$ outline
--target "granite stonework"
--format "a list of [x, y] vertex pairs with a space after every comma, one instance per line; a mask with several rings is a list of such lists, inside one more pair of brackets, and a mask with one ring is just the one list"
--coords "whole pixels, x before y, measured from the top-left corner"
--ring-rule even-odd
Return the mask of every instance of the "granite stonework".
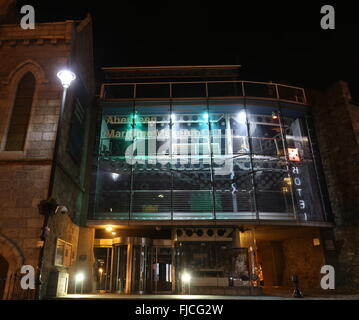
[[316, 128], [318, 141], [331, 205], [334, 217], [335, 226], [333, 230], [337, 255], [338, 270], [336, 275], [338, 288], [345, 288], [359, 291], [359, 169], [359, 136], [358, 132], [359, 120], [359, 107], [351, 103], [351, 98], [347, 83], [340, 81], [323, 91], [310, 92], [310, 96]]
[[[48, 198], [51, 167], [54, 163], [53, 158], [54, 148], [63, 89], [56, 76], [58, 70], [64, 67], [71, 67], [85, 86], [91, 102], [94, 90], [92, 43], [92, 22], [89, 16], [83, 20], [48, 23], [37, 23], [35, 30], [24, 30], [14, 24], [0, 24], [0, 183], [0, 253], [10, 264], [7, 274], [8, 277], [19, 271], [22, 264], [34, 265], [38, 272], [41, 247], [39, 242], [45, 218], [39, 214], [38, 203]], [[50, 233], [45, 243], [44, 254], [43, 283], [40, 296], [46, 297], [49, 273], [53, 271], [65, 271], [71, 274], [75, 269], [78, 238], [82, 228], [79, 224], [86, 209], [85, 193], [87, 150], [87, 140], [83, 146], [83, 155], [81, 163], [74, 162], [67, 151], [68, 135], [76, 92], [70, 89], [67, 96], [53, 193], [52, 197], [56, 199], [57, 203], [68, 208], [68, 214], [56, 214], [49, 219]], [[36, 80], [36, 85], [24, 150], [16, 152], [5, 151], [7, 133], [18, 82], [26, 72], [32, 72]], [[54, 266], [54, 260], [57, 237], [72, 244], [72, 266], [62, 269]], [[11, 284], [7, 281], [3, 294], [4, 298], [11, 298]], [[90, 116], [84, 129], [89, 130]]]
[[294, 275], [299, 276], [300, 287], [303, 289], [319, 289], [321, 276], [320, 270], [322, 266], [326, 264], [324, 253], [324, 243], [321, 241], [315, 245], [312, 239], [321, 239], [320, 228], [312, 227], [288, 227], [288, 230], [277, 230], [275, 236], [270, 237], [266, 237], [257, 241], [258, 255], [258, 262], [262, 267], [264, 282], [264, 286], [266, 289], [270, 287], [277, 288], [293, 288], [292, 277]]

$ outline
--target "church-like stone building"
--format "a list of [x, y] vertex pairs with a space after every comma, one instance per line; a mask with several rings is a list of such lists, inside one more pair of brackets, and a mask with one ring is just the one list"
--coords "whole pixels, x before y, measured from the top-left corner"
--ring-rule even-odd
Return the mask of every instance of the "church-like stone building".
[[[25, 291], [19, 287], [19, 272], [22, 265], [30, 265], [35, 267], [38, 275], [42, 263], [42, 281], [41, 292], [37, 292], [38, 296], [44, 296], [49, 290], [49, 277], [56, 277], [56, 271], [64, 269], [71, 271], [71, 266], [77, 256], [79, 237], [83, 229], [79, 228], [82, 213], [86, 210], [85, 168], [87, 159], [87, 137], [92, 109], [94, 90], [93, 57], [92, 50], [92, 23], [90, 15], [83, 20], [45, 23], [36, 23], [35, 29], [22, 30], [14, 1], [2, 1], [0, 9], [0, 115], [0, 287], [0, 296], [4, 298], [28, 297], [35, 298], [35, 290]], [[76, 73], [77, 79], [68, 91], [61, 127], [62, 132], [54, 175], [51, 169], [55, 164], [53, 157], [63, 89], [56, 75], [59, 69], [70, 68]], [[52, 197], [59, 206], [65, 206], [69, 211], [65, 214], [58, 212], [49, 219], [48, 230], [49, 236], [43, 241], [44, 216], [39, 213], [39, 203]], [[66, 262], [54, 261], [56, 248], [63, 251], [62, 244], [66, 244]], [[49, 193], [50, 179], [54, 181], [54, 189]], [[78, 130], [82, 130], [81, 135], [77, 134]]]

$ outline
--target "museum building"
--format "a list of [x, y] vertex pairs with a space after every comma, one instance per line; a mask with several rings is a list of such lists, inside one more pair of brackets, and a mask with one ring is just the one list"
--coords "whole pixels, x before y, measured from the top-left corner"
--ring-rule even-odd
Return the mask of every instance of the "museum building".
[[[326, 262], [326, 249], [322, 242], [322, 233], [332, 229], [333, 224], [311, 112], [304, 89], [282, 84], [245, 81], [239, 80], [240, 65], [226, 66], [136, 67], [104, 68], [105, 79], [101, 87], [96, 128], [94, 132], [94, 155], [91, 167], [92, 178], [87, 226], [95, 228], [93, 244], [94, 250], [96, 287], [100, 292], [141, 293], [260, 294], [268, 287], [290, 287], [293, 274], [299, 276], [303, 288], [318, 288], [320, 283], [320, 269]], [[328, 251], [333, 244], [326, 241]]]
[[[243, 81], [240, 65], [123, 67], [103, 68], [104, 78], [97, 91], [93, 67], [92, 20], [90, 15], [81, 20], [37, 23], [35, 30], [21, 30], [17, 19], [16, 0], [6, 0], [0, 7], [0, 299], [39, 299], [75, 293], [149, 293], [245, 295], [292, 293], [292, 277], [297, 275], [304, 294], [320, 288], [321, 266], [334, 265], [336, 287], [357, 291], [359, 286], [359, 174], [357, 168], [359, 161], [359, 103], [351, 96], [350, 83], [338, 81], [325, 88], [307, 89], [283, 83]], [[32, 265], [36, 271], [36, 290], [23, 290], [20, 285], [22, 265]], [[76, 73], [76, 80], [65, 90], [55, 75], [64, 68]]]

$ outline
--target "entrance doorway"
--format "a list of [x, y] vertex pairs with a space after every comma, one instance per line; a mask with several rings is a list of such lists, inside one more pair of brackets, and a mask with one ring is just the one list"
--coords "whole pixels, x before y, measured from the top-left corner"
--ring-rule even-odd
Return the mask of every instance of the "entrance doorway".
[[150, 291], [150, 284], [151, 274], [150, 270], [151, 253], [150, 246], [151, 242], [150, 239], [137, 237], [121, 237], [113, 239], [113, 253], [112, 276], [112, 292], [131, 294], [129, 293], [146, 293]]
[[172, 248], [169, 246], [154, 246], [152, 252], [152, 260], [153, 262], [152, 267], [153, 271], [152, 284], [152, 291], [155, 293], [172, 293]]
[[106, 292], [110, 291], [110, 283], [111, 269], [112, 251], [112, 247], [94, 247], [95, 261], [95, 270], [96, 292]]
[[112, 239], [112, 245], [94, 247], [95, 261], [95, 279], [97, 292], [103, 293], [110, 292], [122, 294], [151, 293], [172, 293], [173, 270], [172, 266], [173, 254], [173, 249], [171, 244], [171, 240], [158, 239], [152, 240], [147, 238], [137, 237], [120, 237]]

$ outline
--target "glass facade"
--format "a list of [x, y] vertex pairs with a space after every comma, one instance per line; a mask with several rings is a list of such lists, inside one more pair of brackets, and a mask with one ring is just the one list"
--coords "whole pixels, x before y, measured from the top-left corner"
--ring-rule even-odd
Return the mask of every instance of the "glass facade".
[[102, 103], [98, 124], [97, 149], [94, 162], [92, 192], [92, 202], [89, 219], [152, 220], [245, 220], [326, 221], [325, 217], [316, 161], [316, 151], [312, 139], [312, 127], [304, 107], [281, 106], [277, 101], [253, 101], [242, 99], [179, 99], [168, 100], [128, 100]]

